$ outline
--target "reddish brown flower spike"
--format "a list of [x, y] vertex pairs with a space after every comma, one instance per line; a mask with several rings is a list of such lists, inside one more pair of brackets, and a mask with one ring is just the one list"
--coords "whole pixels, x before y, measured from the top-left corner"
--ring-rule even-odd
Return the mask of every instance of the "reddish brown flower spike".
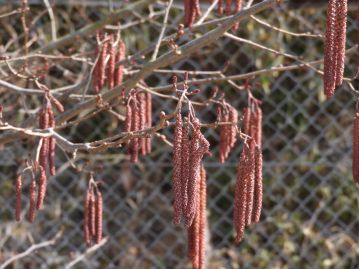
[[15, 214], [16, 221], [20, 221], [21, 219], [21, 205], [22, 187], [22, 175], [20, 174], [18, 175], [17, 175], [15, 183], [16, 203]]
[[102, 225], [103, 217], [102, 218], [103, 211], [103, 204], [102, 195], [100, 191], [98, 190], [96, 191], [95, 210], [95, 216], [96, 224], [95, 222], [96, 228], [95, 226], [96, 232], [96, 241], [97, 245], [102, 239], [102, 231], [103, 223]]
[[108, 46], [108, 52], [109, 58], [107, 70], [107, 74], [106, 76], [107, 80], [108, 88], [111, 89], [114, 87], [114, 81], [115, 75], [114, 77], [115, 71], [115, 59], [116, 61], [115, 48], [113, 42], [113, 35], [110, 35], [110, 40]]
[[89, 225], [90, 229], [90, 233], [92, 238], [96, 238], [96, 210], [95, 197], [93, 192], [91, 189], [90, 198], [90, 208], [89, 213], [90, 211], [89, 217], [89, 221], [90, 221]]
[[30, 203], [28, 213], [28, 218], [29, 222], [33, 223], [35, 218], [36, 204], [36, 182], [35, 178], [32, 178], [32, 180], [30, 184], [29, 197]]
[[344, 71], [345, 52], [346, 38], [346, 31], [347, 9], [347, 0], [341, 0], [343, 1], [338, 1], [338, 6], [336, 22], [335, 29], [335, 35], [336, 39], [335, 41], [336, 65], [335, 63], [336, 68], [335, 72], [336, 74], [335, 79], [336, 77], [335, 83], [336, 87], [342, 84]]
[[353, 123], [353, 142], [352, 140], [353, 146], [353, 150], [352, 165], [352, 169], [354, 181], [355, 183], [359, 184], [359, 113], [356, 113]]
[[246, 166], [246, 172], [245, 179], [247, 182], [247, 189], [246, 196], [247, 194], [246, 203], [246, 215], [245, 213], [246, 219], [246, 225], [251, 225], [253, 207], [255, 182], [255, 141], [252, 137], [249, 142], [249, 150], [248, 152], [246, 151], [248, 162]]
[[173, 150], [173, 156], [172, 161], [173, 165], [172, 186], [173, 193], [174, 199], [173, 205], [174, 209], [174, 214], [173, 221], [176, 226], [180, 223], [182, 212], [182, 191], [181, 187], [182, 183], [181, 169], [183, 164], [181, 159], [182, 153], [182, 118], [180, 109], [177, 113], [174, 133]]
[[261, 148], [257, 147], [256, 146], [255, 155], [255, 177], [254, 194], [253, 205], [252, 218], [252, 222], [254, 223], [258, 223], [260, 219], [261, 212], [262, 206], [263, 187], [262, 178], [262, 155]]
[[91, 195], [89, 190], [87, 190], [86, 193], [84, 204], [84, 219], [83, 223], [84, 235], [84, 239], [87, 246], [90, 246], [91, 242], [90, 225], [90, 203]]
[[37, 209], [41, 209], [43, 205], [44, 200], [46, 193], [47, 182], [47, 178], [45, 170], [41, 165], [40, 168], [40, 173], [38, 189], [38, 194], [36, 207]]

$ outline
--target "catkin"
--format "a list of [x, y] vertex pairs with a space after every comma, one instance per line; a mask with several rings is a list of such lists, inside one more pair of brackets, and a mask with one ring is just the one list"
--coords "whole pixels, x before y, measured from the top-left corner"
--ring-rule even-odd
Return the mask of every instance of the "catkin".
[[21, 219], [21, 212], [22, 206], [21, 202], [22, 190], [22, 175], [20, 174], [18, 174], [16, 178], [15, 185], [16, 202], [15, 211], [15, 217], [16, 221], [20, 221]]
[[102, 239], [102, 227], [103, 215], [102, 217], [103, 211], [103, 203], [102, 196], [101, 192], [97, 189], [96, 191], [95, 208], [95, 229], [96, 241], [97, 245]]
[[89, 190], [87, 190], [86, 193], [84, 204], [84, 219], [83, 223], [84, 239], [87, 246], [90, 246], [91, 242], [90, 223], [90, 206], [91, 194]]
[[262, 178], [262, 155], [261, 148], [257, 146], [256, 145], [255, 154], [255, 173], [254, 194], [253, 204], [252, 219], [252, 223], [258, 223], [260, 219], [261, 212], [262, 206], [263, 187]]
[[[142, 92], [141, 92], [137, 94], [137, 95], [139, 107], [139, 118], [140, 122], [139, 125], [139, 130], [143, 130], [147, 127], [146, 120], [146, 106], [145, 101], [146, 103], [145, 94]], [[145, 137], [143, 137], [139, 139], [139, 148], [141, 155], [146, 155], [147, 153], [146, 148], [146, 142], [147, 142]]]
[[173, 159], [172, 157], [173, 169], [172, 184], [174, 199], [173, 205], [174, 209], [174, 214], [173, 221], [176, 226], [180, 223], [182, 212], [182, 191], [181, 187], [182, 183], [181, 170], [183, 162], [181, 158], [182, 154], [182, 119], [181, 112], [179, 109], [176, 116], [175, 130], [174, 130], [173, 153]]
[[[55, 161], [55, 157], [56, 139], [53, 137], [49, 137], [48, 140], [49, 145], [48, 146], [48, 161], [50, 173], [50, 175], [54, 176], [56, 174]], [[49, 126], [50, 128], [54, 128], [55, 126], [55, 120], [53, 111], [51, 107], [52, 106], [49, 106], [47, 111], [49, 116]]]
[[[137, 100], [135, 96], [134, 97], [131, 102], [132, 106], [132, 114], [131, 131], [137, 131], [139, 130], [140, 120], [139, 109], [139, 105]], [[135, 163], [138, 161], [139, 143], [139, 138], [133, 138], [130, 143], [130, 149], [131, 157], [131, 161]]]
[[352, 166], [353, 178], [355, 183], [359, 184], [359, 113], [356, 113], [353, 123], [353, 139], [352, 137], [353, 149]]
[[[49, 146], [49, 139], [48, 137], [44, 137], [40, 140], [42, 141], [39, 156], [39, 163], [45, 170], [47, 165], [48, 160]], [[40, 110], [39, 123], [40, 130], [41, 129], [45, 129], [49, 128], [49, 119], [48, 108], [49, 104], [46, 104], [46, 106]]]
[[36, 182], [35, 178], [32, 178], [30, 185], [29, 194], [29, 202], [28, 219], [30, 223], [34, 222], [36, 209]]
[[347, 9], [347, 0], [341, 0], [343, 1], [338, 1], [338, 8], [336, 16], [335, 33], [335, 45], [336, 61], [335, 68], [336, 66], [335, 74], [336, 72], [335, 81], [335, 85], [337, 86], [341, 85], [343, 81], [344, 69], [345, 52], [346, 38], [346, 31]]
[[207, 224], [206, 209], [206, 172], [204, 167], [202, 163], [201, 171], [200, 190], [199, 211], [200, 224], [199, 227], [199, 256], [198, 261], [199, 269], [204, 269], [205, 267], [205, 261], [206, 239], [206, 228]]
[[236, 233], [235, 241], [238, 243], [242, 239], [246, 223], [247, 198], [248, 184], [248, 180], [251, 172], [249, 168], [250, 167], [249, 150], [249, 144], [245, 143], [241, 154], [237, 170], [237, 176], [235, 188], [233, 221]]
[[247, 194], [246, 201], [246, 210], [245, 215], [246, 225], [251, 225], [253, 207], [254, 201], [253, 203], [254, 198], [255, 180], [255, 141], [252, 137], [249, 142], [249, 151], [245, 154], [248, 154], [248, 162], [246, 165], [246, 171], [245, 180], [247, 181], [246, 186], [247, 184], [246, 196]]
[[[146, 92], [145, 95], [145, 102], [146, 120], [146, 127], [149, 128], [152, 126], [152, 95], [148, 92]], [[146, 152], [147, 154], [151, 153], [151, 137], [146, 137]]]
[[124, 65], [122, 64], [118, 64], [119, 62], [124, 60], [126, 56], [126, 48], [125, 43], [121, 40], [119, 40], [118, 45], [116, 57], [116, 61], [115, 65], [116, 65], [115, 69], [114, 86], [117, 86], [122, 84], [123, 80], [123, 73]]
[[108, 66], [107, 69], [106, 79], [107, 79], [108, 88], [111, 89], [114, 87], [115, 71], [115, 63], [116, 59], [114, 43], [113, 36], [111, 33], [110, 38], [110, 40], [108, 46], [108, 52], [109, 58], [107, 66]]
[[96, 238], [96, 209], [95, 196], [93, 192], [93, 190], [91, 190], [90, 197], [90, 202], [89, 219], [90, 223], [89, 224], [91, 237], [94, 238]]
[[191, 225], [188, 229], [188, 256], [191, 261], [193, 268], [204, 269], [205, 259], [205, 248], [206, 244], [205, 231], [207, 223], [206, 218], [206, 173], [202, 163], [201, 165], [200, 172], [200, 177], [198, 189], [199, 192], [197, 197], [198, 201], [197, 200], [198, 206], [195, 215], [195, 217]]
[[187, 189], [189, 178], [189, 172], [190, 168], [189, 164], [190, 148], [189, 131], [190, 131], [188, 120], [188, 118], [185, 118], [184, 123], [184, 125], [182, 129], [182, 138], [181, 145], [182, 149], [181, 154], [181, 189], [182, 195], [181, 199], [182, 203], [182, 212], [185, 212], [186, 210], [187, 205], [188, 201], [188, 196]]
[[197, 200], [199, 194], [198, 190], [199, 186], [200, 172], [201, 162], [204, 155], [208, 152], [209, 148], [209, 143], [204, 137], [200, 131], [200, 127], [198, 119], [195, 119], [192, 121], [193, 131], [190, 147], [190, 157], [189, 161], [190, 165], [189, 170], [189, 179], [187, 188], [188, 200], [186, 210], [185, 222], [185, 226], [188, 227], [192, 224], [193, 219], [194, 219], [198, 204], [198, 198]]
[[191, 27], [194, 23], [195, 22], [197, 17], [201, 15], [200, 7], [200, 3], [199, 0], [184, 0], [185, 21], [185, 25], [188, 27]]
[[338, 86], [342, 83], [344, 70], [345, 51], [346, 35], [346, 27], [347, 5], [347, 0], [329, 0], [328, 4], [326, 26], [325, 40], [324, 53], [324, 91], [326, 96], [330, 97], [334, 94], [336, 86]]
[[42, 208], [46, 192], [47, 182], [47, 178], [45, 169], [41, 166], [40, 167], [40, 174], [38, 184], [38, 194], [36, 206], [37, 209], [41, 209]]

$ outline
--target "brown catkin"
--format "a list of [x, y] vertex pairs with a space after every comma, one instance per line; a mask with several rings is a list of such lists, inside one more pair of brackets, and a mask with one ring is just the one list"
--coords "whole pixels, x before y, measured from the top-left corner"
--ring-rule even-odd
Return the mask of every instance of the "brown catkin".
[[200, 173], [202, 159], [204, 155], [208, 152], [209, 148], [209, 143], [204, 137], [200, 131], [200, 125], [198, 119], [194, 119], [192, 122], [193, 129], [191, 142], [190, 145], [190, 152], [189, 165], [190, 163], [189, 172], [189, 177], [187, 189], [188, 199], [186, 210], [185, 222], [185, 226], [189, 227], [192, 223], [196, 213], [198, 204], [199, 187]]
[[206, 239], [206, 228], [207, 224], [206, 209], [206, 172], [204, 167], [202, 163], [201, 172], [200, 189], [199, 212], [198, 212], [200, 220], [199, 223], [199, 250], [198, 265], [199, 269], [204, 269], [205, 267], [205, 261]]
[[15, 211], [15, 217], [16, 221], [20, 221], [21, 219], [21, 212], [22, 206], [21, 202], [22, 192], [22, 175], [20, 174], [18, 174], [16, 178], [15, 185], [16, 202]]
[[247, 192], [249, 169], [248, 170], [249, 164], [249, 144], [244, 144], [242, 152], [240, 158], [237, 170], [237, 176], [235, 188], [233, 221], [236, 233], [235, 241], [238, 243], [242, 239], [244, 232], [246, 221], [247, 197]]
[[[145, 103], [146, 101], [144, 92], [141, 92], [137, 94], [137, 95], [139, 107], [139, 120], [140, 118], [139, 128], [140, 130], [144, 130], [146, 127], [146, 105]], [[141, 155], [146, 155], [147, 153], [146, 148], [146, 138], [144, 137], [139, 139], [139, 148]]]
[[246, 221], [246, 225], [250, 225], [251, 224], [254, 200], [255, 178], [255, 141], [252, 137], [249, 142], [249, 152], [247, 152], [248, 156], [248, 162], [246, 166], [247, 174], [246, 172], [245, 180], [247, 180], [247, 189], [246, 193], [247, 197], [246, 200], [246, 212], [245, 216]]
[[335, 80], [335, 85], [338, 86], [342, 84], [344, 71], [345, 52], [346, 38], [346, 31], [347, 9], [347, 0], [341, 0], [343, 1], [338, 1], [338, 9], [336, 14], [335, 35], [335, 53], [334, 57], [336, 57], [336, 61], [335, 68], [336, 66], [335, 75], [336, 73]]
[[188, 227], [188, 256], [192, 264], [192, 268], [197, 269], [199, 265], [199, 254], [200, 238], [199, 234], [200, 226], [200, 219], [199, 212], [196, 212], [196, 214], [191, 226]]
[[326, 97], [331, 97], [334, 93], [336, 76], [335, 72], [336, 72], [334, 51], [335, 45], [335, 22], [336, 18], [337, 0], [329, 0], [328, 4], [326, 24], [325, 42], [324, 55], [324, 89]]
[[250, 129], [251, 123], [251, 111], [249, 107], [245, 107], [243, 111], [243, 131], [246, 135], [251, 136], [251, 131], [250, 133], [251, 127]]
[[258, 223], [260, 219], [261, 212], [262, 206], [263, 186], [262, 177], [262, 155], [261, 148], [257, 146], [256, 145], [255, 154], [255, 174], [254, 193], [253, 204], [252, 219], [252, 223]]
[[116, 64], [115, 71], [114, 86], [117, 86], [122, 84], [123, 80], [123, 73], [124, 65], [122, 64], [118, 64], [118, 62], [125, 60], [126, 54], [126, 48], [125, 43], [121, 40], [119, 40], [118, 45], [116, 57], [116, 61], [115, 66]]
[[[49, 137], [48, 154], [48, 161], [50, 173], [51, 176], [53, 176], [56, 174], [55, 161], [55, 157], [56, 141], [55, 137]], [[49, 121], [49, 126], [50, 128], [54, 128], [55, 126], [55, 120], [53, 111], [51, 106], [50, 105], [48, 109]]]
[[186, 209], [188, 201], [188, 196], [187, 189], [189, 178], [189, 163], [190, 149], [189, 130], [190, 130], [187, 117], [186, 119], [185, 117], [184, 127], [183, 125], [182, 132], [182, 139], [181, 144], [182, 142], [181, 161], [181, 190], [182, 212], [184, 213]]
[[100, 54], [98, 62], [98, 83], [99, 91], [101, 91], [104, 85], [105, 81], [106, 62], [107, 50], [108, 42], [104, 42], [101, 47], [100, 50]]
[[231, 150], [234, 146], [237, 140], [237, 131], [236, 126], [238, 122], [238, 114], [237, 110], [233, 107], [232, 106], [228, 106], [229, 114], [229, 122], [233, 123], [231, 124], [233, 125], [228, 125], [228, 134], [229, 144], [227, 156], [228, 158], [228, 155]]
[[232, 0], [226, 0], [226, 14], [227, 16], [231, 15], [231, 10]]
[[[47, 165], [48, 160], [49, 144], [49, 138], [47, 137], [45, 137], [40, 140], [42, 141], [40, 150], [39, 155], [39, 163], [45, 170]], [[49, 128], [49, 117], [48, 110], [49, 104], [47, 104], [40, 110], [39, 125], [40, 129], [44, 129]]]
[[223, 0], [218, 0], [218, 7], [217, 11], [218, 9], [218, 13], [219, 15], [223, 14]]
[[29, 203], [28, 218], [29, 222], [33, 223], [35, 218], [36, 206], [36, 182], [35, 178], [32, 178], [30, 185], [29, 194]]
[[353, 175], [354, 181], [355, 183], [359, 184], [359, 113], [356, 113], [353, 123], [353, 136], [352, 140], [353, 146], [352, 168]]
[[115, 62], [116, 58], [115, 51], [113, 34], [110, 35], [110, 40], [108, 46], [108, 52], [109, 58], [107, 66], [107, 72], [106, 76], [108, 88], [111, 89], [114, 87]]
[[191, 4], [192, 0], [184, 0], [184, 9], [185, 17], [184, 22], [185, 20], [185, 26], [188, 26], [190, 22], [191, 12]]
[[87, 190], [86, 192], [84, 204], [84, 218], [83, 223], [84, 239], [87, 246], [90, 246], [91, 242], [90, 226], [89, 223], [90, 225], [89, 219], [90, 221], [90, 203], [91, 195], [90, 190]]
[[95, 231], [96, 237], [96, 243], [99, 244], [102, 239], [103, 215], [102, 217], [103, 211], [103, 204], [102, 195], [100, 191], [98, 190], [96, 191], [95, 210], [95, 221], [96, 228], [95, 226], [96, 232]]
[[[140, 120], [139, 103], [137, 99], [134, 94], [134, 96], [131, 103], [132, 105], [132, 114], [131, 131], [138, 131], [140, 126]], [[139, 145], [139, 138], [133, 138], [131, 141], [130, 145], [131, 161], [131, 162], [135, 163], [138, 161]]]
[[183, 126], [181, 112], [179, 109], [176, 115], [176, 120], [174, 132], [173, 152], [172, 162], [173, 166], [172, 187], [174, 199], [173, 205], [174, 209], [174, 214], [173, 221], [176, 226], [180, 223], [182, 212], [182, 188], [181, 190], [182, 181], [181, 170], [183, 163], [181, 159], [182, 153], [182, 124]]
[[96, 209], [95, 196], [93, 192], [93, 190], [91, 190], [90, 197], [90, 202], [89, 219], [89, 223], [91, 238], [96, 238]]
[[125, 124], [124, 131], [126, 132], [130, 132], [132, 128], [132, 105], [131, 107], [130, 102], [128, 102], [126, 106], [126, 113]]
[[[146, 109], [146, 127], [149, 128], [152, 126], [152, 95], [148, 92], [146, 92], [145, 95], [146, 103], [145, 101], [146, 106], [145, 111]], [[151, 153], [152, 148], [151, 147], [151, 137], [146, 137], [146, 150], [147, 154]]]
[[45, 169], [41, 166], [39, 166], [40, 172], [38, 183], [38, 194], [36, 206], [37, 209], [41, 209], [43, 205], [44, 200], [46, 193], [47, 182], [47, 178]]

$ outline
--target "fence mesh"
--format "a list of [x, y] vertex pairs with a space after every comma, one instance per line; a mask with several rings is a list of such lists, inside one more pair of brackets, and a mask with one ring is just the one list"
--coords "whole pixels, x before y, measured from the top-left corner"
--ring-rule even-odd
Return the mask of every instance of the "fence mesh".
[[[239, 142], [225, 164], [219, 164], [217, 157], [218, 130], [206, 128], [205, 135], [211, 143], [213, 156], [205, 159], [208, 193], [208, 225], [207, 268], [358, 268], [359, 252], [359, 207], [358, 188], [354, 185], [351, 174], [351, 136], [355, 102], [355, 96], [346, 85], [340, 87], [334, 98], [327, 100], [323, 97], [322, 77], [313, 69], [304, 68], [257, 77], [253, 83], [262, 83], [254, 92], [262, 101], [264, 119], [263, 128], [264, 186], [263, 209], [260, 223], [249, 226], [240, 245], [234, 245], [232, 219], [234, 187], [237, 163], [241, 149]], [[81, 260], [74, 268], [190, 268], [186, 256], [186, 230], [172, 225], [171, 162], [171, 148], [153, 137], [153, 153], [136, 165], [130, 164], [123, 149], [112, 150], [89, 156], [79, 154], [79, 160], [96, 162], [102, 168], [97, 177], [102, 180], [104, 203], [104, 234], [108, 239], [107, 243]], [[84, 193], [87, 187], [87, 176], [77, 172], [62, 151], [57, 151], [58, 176], [50, 179], [44, 210], [38, 211], [34, 225], [24, 221], [15, 224], [13, 213], [15, 200], [12, 185], [21, 160], [35, 147], [35, 140], [28, 143], [14, 143], [0, 150], [1, 204], [0, 261], [27, 249], [32, 243], [51, 239], [60, 229], [64, 232], [55, 244], [33, 253], [15, 263], [7, 268], [63, 268], [85, 251], [82, 228]], [[297, 62], [286, 57], [223, 37], [218, 42], [198, 52], [190, 58], [173, 65], [170, 69], [203, 70], [223, 70], [228, 67], [226, 74], [238, 74], [279, 65], [286, 65]], [[323, 55], [323, 39], [292, 36], [270, 29], [251, 20], [245, 20], [236, 34], [270, 48], [301, 57], [304, 61], [321, 59]], [[284, 6], [257, 15], [271, 25], [299, 33], [308, 32], [323, 34], [325, 29], [325, 6], [303, 6], [292, 10]], [[73, 141], [90, 141], [122, 130], [122, 125], [109, 115], [100, 114], [89, 120], [65, 130], [63, 134]], [[153, 43], [159, 35], [161, 24], [151, 21], [124, 29], [122, 33], [130, 54]], [[246, 94], [227, 83], [220, 83], [219, 90], [225, 92], [229, 102], [239, 110], [246, 103]], [[355, 9], [351, 7], [348, 15], [347, 48], [354, 46], [357, 39]], [[154, 116], [156, 121], [161, 111], [171, 112], [175, 104], [172, 100], [154, 97]], [[172, 73], [155, 73], [145, 81], [151, 86], [166, 85], [170, 80]], [[182, 20], [179, 3], [174, 5], [170, 18], [167, 34]], [[213, 107], [199, 108], [197, 114], [204, 123], [216, 120]], [[347, 58], [346, 77], [354, 77], [357, 53]], [[91, 19], [106, 16], [106, 6], [96, 10], [92, 7], [85, 10]], [[123, 25], [149, 13], [147, 8], [122, 18]], [[2, 97], [5, 108], [19, 101], [20, 97], [4, 93]], [[213, 85], [196, 85], [202, 90], [199, 99], [205, 97]], [[68, 10], [70, 19], [75, 20], [76, 5]], [[163, 11], [164, 6], [155, 4], [154, 12]], [[167, 129], [162, 133], [171, 138], [173, 130]], [[29, 186], [25, 183], [25, 197]], [[41, 5], [32, 8], [43, 10]], [[199, 78], [206, 76], [194, 75]]]

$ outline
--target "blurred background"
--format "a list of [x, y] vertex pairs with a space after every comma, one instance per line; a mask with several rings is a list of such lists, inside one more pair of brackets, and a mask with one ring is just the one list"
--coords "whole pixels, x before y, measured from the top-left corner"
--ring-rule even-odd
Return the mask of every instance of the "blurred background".
[[[210, 142], [213, 157], [205, 157], [208, 192], [207, 207], [209, 240], [207, 250], [207, 269], [238, 268], [359, 268], [359, 189], [353, 182], [351, 169], [352, 149], [352, 121], [354, 116], [356, 96], [346, 84], [339, 88], [334, 97], [328, 100], [324, 97], [322, 77], [314, 69], [304, 68], [296, 70], [263, 75], [253, 80], [254, 95], [262, 100], [263, 116], [264, 195], [261, 222], [247, 228], [242, 242], [235, 246], [232, 222], [234, 186], [241, 145], [239, 140], [225, 164], [218, 163], [218, 129], [202, 129]], [[186, 252], [186, 230], [172, 225], [171, 162], [171, 148], [157, 138], [153, 138], [153, 152], [136, 164], [130, 163], [125, 149], [113, 149], [97, 154], [78, 153], [76, 164], [94, 167], [97, 172], [95, 178], [102, 181], [102, 191], [104, 199], [104, 235], [108, 240], [102, 247], [90, 253], [71, 268], [190, 268]], [[82, 228], [84, 196], [89, 176], [75, 170], [65, 154], [58, 147], [56, 153], [57, 175], [49, 179], [44, 209], [38, 212], [34, 223], [30, 224], [25, 217], [28, 201], [28, 180], [24, 182], [23, 199], [23, 221], [16, 224], [14, 216], [15, 198], [13, 185], [16, 173], [23, 167], [23, 160], [30, 154], [34, 155], [38, 139], [31, 139], [11, 143], [0, 149], [0, 263], [34, 244], [51, 239], [59, 230], [64, 232], [55, 244], [40, 249], [5, 268], [64, 268], [85, 251]], [[278, 51], [301, 57], [305, 61], [323, 59], [323, 36], [325, 29], [326, 0], [299, 5], [283, 5], [256, 15], [270, 25], [296, 33], [314, 33], [314, 37], [289, 35], [267, 27], [252, 19], [243, 20], [234, 34]], [[190, 58], [168, 67], [174, 70], [223, 71], [227, 75], [240, 74], [274, 66], [296, 64], [295, 60], [223, 37], [215, 43], [199, 51]], [[165, 2], [159, 1], [143, 8], [134, 10], [119, 20], [124, 28], [121, 34], [129, 56], [156, 42], [162, 26]], [[50, 1], [53, 7], [59, 37], [108, 16], [111, 4], [115, 11], [133, 1], [114, 1]], [[73, 142], [93, 141], [122, 131], [123, 125], [113, 114], [103, 112], [77, 125], [65, 129], [59, 132]], [[50, 63], [44, 82], [52, 88], [68, 85], [84, 78], [89, 68], [83, 62], [66, 60], [54, 62], [36, 58], [29, 63], [34, 68]], [[0, 99], [4, 109], [4, 117], [9, 123], [19, 126], [30, 117], [34, 119], [42, 101], [41, 97], [19, 95], [0, 87]], [[51, 41], [51, 26], [47, 10], [43, 1], [29, 0], [30, 8], [27, 14], [30, 31], [30, 51]], [[22, 49], [23, 33], [19, 14], [0, 18], [0, 55], [15, 55]], [[246, 105], [247, 95], [228, 83], [216, 84], [229, 102], [240, 111]], [[65, 54], [87, 52], [86, 57], [94, 58], [95, 36], [91, 35], [58, 51]], [[355, 5], [350, 5], [347, 24], [347, 49], [352, 47], [357, 43], [358, 33], [356, 23], [357, 10]], [[174, 33], [177, 26], [183, 19], [182, 1], [175, 2], [171, 10], [166, 35]], [[153, 116], [156, 123], [161, 111], [172, 112], [175, 106], [173, 100], [154, 97]], [[145, 80], [149, 86], [169, 85], [172, 72], [156, 72]], [[17, 79], [2, 65], [0, 72], [0, 78], [22, 87], [34, 88], [33, 83]], [[345, 77], [354, 77], [358, 63], [358, 53], [346, 57]], [[216, 118], [214, 106], [198, 109], [196, 114], [204, 122], [214, 122]], [[194, 86], [202, 91], [192, 99], [198, 100], [207, 98], [214, 84], [203, 84]], [[0, 1], [0, 15], [18, 8], [17, 2]], [[62, 99], [66, 108], [71, 108], [81, 100], [75, 97]], [[167, 129], [161, 133], [172, 139], [173, 129]], [[135, 68], [140, 61], [127, 66], [128, 72]], [[201, 7], [204, 12], [209, 6], [205, 0]], [[218, 16], [216, 12], [211, 12], [210, 20]], [[209, 77], [194, 74], [192, 78]], [[197, 36], [184, 36], [184, 41]], [[235, 81], [240, 87], [244, 81]]]

